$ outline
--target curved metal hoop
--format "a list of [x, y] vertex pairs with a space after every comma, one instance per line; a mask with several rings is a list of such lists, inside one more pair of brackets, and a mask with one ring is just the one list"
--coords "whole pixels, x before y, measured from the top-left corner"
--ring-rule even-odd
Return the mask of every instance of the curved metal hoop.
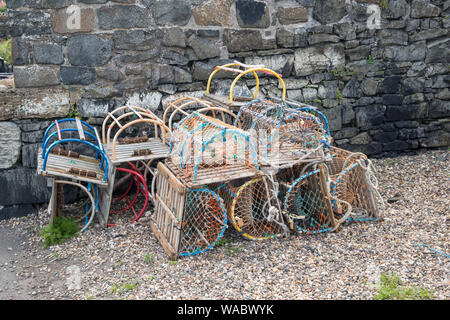
[[[143, 206], [139, 214], [135, 215], [135, 218], [130, 222], [132, 223], [138, 221], [144, 212], [147, 207], [148, 203], [149, 195], [147, 186], [145, 178], [137, 171], [137, 169], [132, 163], [128, 162], [128, 163], [131, 167], [133, 170], [125, 168], [122, 168], [118, 167], [117, 170], [131, 174], [135, 176], [135, 179], [137, 179], [140, 181], [135, 181], [137, 186], [136, 195], [135, 199], [130, 203], [126, 209], [127, 210], [131, 208], [133, 211], [135, 214], [134, 210], [133, 206], [137, 199], [138, 194], [142, 192], [143, 193], [145, 198]], [[111, 226], [115, 226], [115, 224], [108, 224], [109, 228]], [[129, 191], [128, 189], [127, 192]], [[124, 211], [126, 210], [121, 210]]]
[[[245, 75], [250, 72], [254, 72], [258, 71], [271, 74], [276, 76], [275, 77], [279, 80], [281, 84], [283, 89], [282, 98], [283, 102], [286, 98], [286, 87], [284, 82], [282, 78], [279, 74], [272, 70], [267, 68], [256, 68], [252, 69], [249, 69], [244, 71], [237, 76], [232, 83], [230, 88], [229, 101], [231, 104], [233, 101], [233, 94], [234, 88], [239, 79]], [[256, 94], [254, 98], [256, 99]]]
[[[46, 130], [43, 137], [43, 143], [47, 140], [47, 136], [49, 132], [55, 125], [65, 122], [74, 122], [78, 121], [74, 118], [67, 118], [58, 120], [57, 121], [52, 123]], [[91, 125], [84, 121], [80, 120], [80, 123], [84, 126], [88, 127], [92, 132], [92, 134], [95, 134], [95, 128], [91, 126]], [[97, 142], [100, 143], [100, 141]]]
[[[233, 62], [233, 63], [226, 64], [221, 66], [216, 66], [214, 71], [211, 74], [208, 80], [207, 85], [206, 94], [210, 94], [210, 87], [212, 80], [212, 79], [215, 75], [217, 73], [220, 71], [229, 71], [233, 72], [232, 69], [228, 69], [228, 68], [236, 66], [244, 66], [244, 65], [237, 62]], [[259, 85], [260, 83], [259, 78], [256, 72], [254, 71], [252, 72], [255, 78], [256, 82], [256, 87], [254, 95], [255, 100], [259, 91]], [[238, 70], [233, 71], [235, 72], [242, 72], [242, 70]]]
[[[169, 104], [166, 109], [163, 116], [163, 123], [167, 125], [168, 125], [168, 129], [172, 131], [173, 127], [172, 125], [174, 116], [178, 113], [178, 112], [183, 113], [184, 116], [188, 116], [190, 114], [182, 109], [189, 106], [190, 106], [194, 104], [199, 104], [203, 106], [200, 108], [210, 107], [213, 105], [201, 99], [194, 97], [183, 97]], [[165, 119], [167, 119], [167, 115], [170, 109], [175, 109], [170, 116], [168, 121]], [[184, 101], [186, 100], [190, 100], [178, 106], [177, 104]]]

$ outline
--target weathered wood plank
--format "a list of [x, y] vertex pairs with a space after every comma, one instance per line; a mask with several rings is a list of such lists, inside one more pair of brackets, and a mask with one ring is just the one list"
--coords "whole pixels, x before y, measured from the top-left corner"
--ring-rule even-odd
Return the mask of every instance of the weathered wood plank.
[[164, 235], [161, 233], [159, 229], [151, 219], [150, 221], [150, 227], [153, 232], [158, 240], [161, 244], [164, 250], [171, 260], [176, 260], [177, 258], [177, 254], [176, 252], [166, 239]]

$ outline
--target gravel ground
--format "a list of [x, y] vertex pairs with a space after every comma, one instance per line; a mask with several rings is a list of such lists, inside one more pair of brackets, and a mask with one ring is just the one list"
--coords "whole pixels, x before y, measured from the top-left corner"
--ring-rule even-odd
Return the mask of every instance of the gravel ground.
[[374, 159], [381, 193], [387, 204], [384, 221], [361, 224], [351, 224], [342, 228], [340, 232], [315, 236], [303, 235], [261, 242], [252, 242], [239, 237], [231, 228], [225, 234], [225, 243], [203, 255], [181, 258], [176, 262], [170, 262], [150, 229], [147, 215], [136, 223], [112, 227], [105, 230], [97, 226], [91, 227], [88, 231], [64, 244], [42, 249], [42, 239], [38, 233], [50, 219], [45, 210], [38, 214], [0, 222], [1, 245], [0, 250], [0, 299], [372, 299], [377, 292], [377, 285], [381, 273], [396, 272], [408, 286], [417, 286], [431, 290], [435, 299], [450, 299], [449, 258], [417, 244], [424, 244], [449, 255], [449, 180], [450, 156], [448, 151], [437, 150], [415, 155], [406, 155], [393, 158]]

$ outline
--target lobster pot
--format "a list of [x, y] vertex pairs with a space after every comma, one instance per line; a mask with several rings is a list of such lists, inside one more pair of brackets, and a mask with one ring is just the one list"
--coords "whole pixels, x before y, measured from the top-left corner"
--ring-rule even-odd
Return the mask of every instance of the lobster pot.
[[258, 157], [262, 164], [282, 167], [283, 166], [303, 161], [304, 162], [318, 161], [324, 157], [323, 150], [324, 142], [328, 143], [330, 139], [319, 118], [306, 112], [296, 110], [288, 107], [282, 104], [275, 104], [264, 100], [261, 102], [256, 102], [242, 108], [236, 119], [236, 124], [249, 131], [251, 135], [253, 144], [257, 146], [258, 153]]
[[209, 115], [214, 118], [218, 118], [222, 121], [226, 123], [233, 124], [235, 116], [235, 114], [229, 110], [222, 107], [215, 106], [215, 105], [202, 99], [190, 96], [186, 96], [178, 99], [170, 103], [166, 108], [164, 112], [162, 122], [168, 126], [169, 130], [173, 131], [173, 128], [179, 126], [179, 122], [181, 121], [195, 111], [201, 114]]
[[337, 175], [336, 179], [331, 184], [330, 189], [331, 197], [336, 200], [332, 200], [332, 206], [336, 218], [341, 218], [343, 214], [343, 210], [339, 203], [336, 199], [345, 201], [352, 206], [352, 215], [345, 220], [348, 221], [352, 221], [361, 222], [374, 220], [380, 217], [380, 210], [382, 206], [382, 200], [375, 188], [369, 181], [367, 174], [368, 170], [365, 166], [362, 161], [357, 161], [343, 169], [341, 173]]
[[239, 187], [228, 182], [221, 190], [226, 203], [231, 224], [244, 237], [250, 240], [264, 240], [274, 238], [281, 236], [286, 229], [283, 219], [278, 199], [272, 194], [273, 187], [266, 177], [257, 177], [246, 182]]
[[156, 180], [155, 209], [150, 224], [152, 230], [168, 255], [173, 260], [180, 256], [190, 256], [203, 253], [213, 248], [217, 240], [221, 238], [227, 225], [227, 216], [225, 207], [222, 198], [208, 188], [193, 189], [185, 187], [164, 164], [158, 162], [158, 174]]
[[243, 177], [254, 176], [258, 169], [255, 147], [251, 143], [249, 134], [230, 125], [225, 124], [219, 120], [203, 115], [194, 112], [192, 115], [187, 117], [174, 131], [170, 145], [170, 153], [168, 165], [173, 172], [189, 187], [199, 187], [203, 185], [208, 184], [231, 180]]
[[38, 150], [37, 171], [38, 175], [63, 178], [95, 184], [104, 187], [108, 184], [108, 175], [109, 161], [98, 136], [96, 129], [89, 124], [77, 118], [66, 118], [68, 119], [55, 120], [45, 131], [42, 145]]
[[286, 189], [282, 192], [285, 194], [284, 198], [283, 211], [290, 225], [290, 227], [300, 233], [316, 234], [333, 230], [334, 225], [334, 221], [332, 216], [331, 203], [328, 197], [328, 193], [326, 184], [324, 171], [320, 169], [316, 169], [308, 172], [296, 179], [292, 184], [286, 185], [282, 185]]
[[169, 149], [167, 142], [170, 135], [170, 131], [158, 117], [148, 110], [137, 106], [124, 106], [118, 108], [107, 114], [102, 125], [102, 141], [105, 146], [106, 152], [112, 163], [118, 165], [124, 162], [157, 159], [162, 159], [168, 156]]
[[350, 151], [337, 147], [331, 146], [329, 149], [330, 156], [325, 163], [328, 169], [328, 173], [333, 181], [335, 181], [337, 177], [342, 171], [346, 167], [352, 164], [361, 159], [367, 159], [366, 156], [360, 153], [353, 153]]

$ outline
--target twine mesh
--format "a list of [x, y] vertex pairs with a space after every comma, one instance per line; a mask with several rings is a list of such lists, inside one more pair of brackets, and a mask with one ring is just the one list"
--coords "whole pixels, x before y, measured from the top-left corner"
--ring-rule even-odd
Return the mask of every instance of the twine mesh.
[[241, 108], [236, 120], [235, 124], [241, 128], [248, 131], [251, 135], [253, 144], [257, 146], [259, 160], [264, 164], [269, 164], [273, 166], [281, 166], [292, 165], [300, 160], [304, 160], [322, 158], [323, 154], [322, 150], [324, 145], [329, 143], [330, 139], [320, 119], [309, 113], [293, 109], [288, 107], [284, 104], [276, 104], [268, 100], [255, 100]]
[[360, 153], [353, 153], [344, 149], [332, 146], [329, 149], [330, 156], [329, 161], [324, 162], [327, 166], [329, 174], [334, 181], [337, 177], [337, 175], [341, 173], [344, 168], [354, 163], [359, 160], [366, 160], [367, 158], [366, 156]]
[[326, 203], [327, 199], [327, 192], [322, 187], [320, 180], [320, 170], [313, 170], [296, 179], [294, 183], [290, 185], [285, 192], [284, 203], [283, 210], [291, 227], [299, 232], [304, 233], [315, 234], [323, 232], [330, 231], [328, 207]]
[[[247, 182], [239, 188], [233, 196], [233, 200], [230, 206], [229, 213], [230, 220], [236, 230], [242, 234], [245, 238], [253, 240], [262, 240], [279, 237], [284, 234], [284, 223], [283, 218], [276, 201], [274, 193], [270, 191], [273, 187], [269, 181], [264, 177], [260, 177]], [[228, 186], [228, 190], [233, 190], [233, 186]]]
[[215, 193], [208, 189], [188, 189], [186, 195], [183, 220], [181, 224], [181, 237], [179, 251], [181, 256], [200, 254], [214, 247], [216, 241], [221, 238], [227, 225], [227, 216], [223, 200]]
[[[336, 199], [343, 200], [349, 203], [352, 207], [352, 211], [349, 217], [345, 219], [347, 222], [352, 221], [361, 222], [374, 220], [379, 217], [379, 212], [382, 208], [382, 200], [376, 190], [371, 184], [368, 179], [368, 168], [363, 165], [362, 162], [355, 162], [344, 169], [337, 177], [335, 182], [331, 184], [330, 189], [331, 196]], [[338, 201], [333, 200], [332, 205], [335, 216], [338, 220], [343, 218], [343, 210]]]
[[[206, 178], [219, 175], [231, 168], [235, 171], [237, 167], [258, 168], [256, 156], [256, 151], [250, 140], [249, 134], [233, 126], [224, 123], [216, 119], [194, 112], [193, 114], [185, 118], [175, 130], [174, 130], [170, 144], [170, 161], [176, 166], [183, 171], [183, 180], [195, 183], [199, 182], [203, 173], [207, 175]], [[205, 169], [210, 169], [208, 172], [204, 172]]]

